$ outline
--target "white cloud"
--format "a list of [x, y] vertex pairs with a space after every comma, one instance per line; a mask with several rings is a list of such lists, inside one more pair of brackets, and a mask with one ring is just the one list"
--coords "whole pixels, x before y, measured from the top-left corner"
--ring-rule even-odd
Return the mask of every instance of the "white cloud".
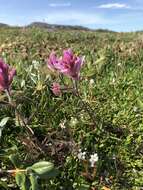
[[58, 24], [64, 24], [68, 25], [72, 24], [77, 25], [84, 25], [101, 24], [106, 24], [110, 22], [110, 21], [103, 16], [103, 15], [95, 13], [87, 13], [76, 11], [63, 11], [65, 12], [60, 11], [56, 12], [58, 11], [50, 13], [48, 13], [48, 14], [44, 16], [45, 20], [47, 23]]
[[128, 9], [131, 7], [126, 4], [116, 3], [110, 3], [108, 4], [103, 4], [98, 6], [98, 8], [111, 9]]
[[69, 2], [65, 3], [50, 3], [49, 6], [52, 7], [70, 7], [71, 5], [71, 3]]

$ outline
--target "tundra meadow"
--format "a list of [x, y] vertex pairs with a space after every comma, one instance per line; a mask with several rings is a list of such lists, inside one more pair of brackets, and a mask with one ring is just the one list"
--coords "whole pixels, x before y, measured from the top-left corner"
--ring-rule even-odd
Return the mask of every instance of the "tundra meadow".
[[139, 190], [143, 189], [143, 82], [142, 78], [143, 68], [143, 32], [129, 33], [115, 33], [106, 31], [62, 30], [49, 30], [36, 27], [30, 28], [1, 28], [0, 31], [0, 190], [61, 190]]

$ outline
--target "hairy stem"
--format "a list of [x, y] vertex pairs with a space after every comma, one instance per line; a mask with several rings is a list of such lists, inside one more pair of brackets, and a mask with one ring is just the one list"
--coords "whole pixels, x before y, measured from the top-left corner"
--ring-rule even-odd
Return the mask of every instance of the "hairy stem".
[[[83, 108], [88, 114], [92, 121], [95, 126], [97, 126], [97, 120], [96, 122], [97, 119], [95, 115], [94, 111], [88, 103], [83, 101], [82, 97], [81, 97], [78, 89], [78, 85], [77, 81], [73, 80], [73, 82], [74, 92], [77, 98], [79, 98], [80, 102], [81, 101]], [[98, 129], [100, 130], [99, 127]]]
[[23, 125], [27, 131], [30, 136], [32, 135], [33, 137], [34, 133], [33, 130], [29, 127], [27, 126], [24, 120], [24, 119], [19, 111], [17, 107], [13, 102], [11, 98], [10, 94], [8, 90], [5, 90], [5, 92], [6, 94], [10, 105], [14, 108], [17, 115], [20, 119], [22, 121]]

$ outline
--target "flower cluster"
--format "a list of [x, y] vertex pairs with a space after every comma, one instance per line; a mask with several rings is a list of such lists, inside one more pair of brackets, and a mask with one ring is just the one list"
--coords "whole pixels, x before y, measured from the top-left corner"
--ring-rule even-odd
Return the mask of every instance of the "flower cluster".
[[96, 162], [98, 161], [98, 157], [97, 153], [93, 153], [95, 154], [91, 155], [89, 161], [91, 165], [91, 167], [94, 167]]
[[81, 160], [85, 160], [86, 158], [86, 152], [84, 151], [85, 152], [80, 151], [82, 150], [80, 149], [78, 154], [77, 155], [78, 159]]
[[56, 52], [52, 52], [49, 57], [47, 64], [49, 69], [53, 71], [55, 70], [75, 80], [79, 80], [80, 75], [80, 71], [82, 64], [83, 66], [84, 61], [83, 60], [83, 56], [82, 58], [75, 55], [73, 53], [71, 49], [67, 49], [69, 50], [64, 50], [63, 52], [63, 56], [59, 58], [58, 59], [55, 53]]
[[9, 68], [11, 67], [7, 64], [1, 59], [0, 60], [0, 91], [4, 91], [5, 90], [9, 91], [11, 83], [12, 83], [13, 78], [16, 74], [16, 70], [13, 68]]
[[[89, 162], [91, 167], [95, 167], [95, 163], [98, 161], [98, 154], [96, 153], [92, 154], [91, 153], [89, 160]], [[87, 152], [84, 151], [83, 153], [80, 148], [79, 151], [77, 155], [77, 158], [82, 161], [82, 160], [86, 160], [86, 158]]]

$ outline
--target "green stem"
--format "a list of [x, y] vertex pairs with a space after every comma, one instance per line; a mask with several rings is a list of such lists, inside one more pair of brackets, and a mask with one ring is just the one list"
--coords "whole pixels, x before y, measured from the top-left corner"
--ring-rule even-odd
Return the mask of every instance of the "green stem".
[[78, 94], [78, 85], [77, 81], [72, 79], [73, 84], [73, 88], [75, 92], [75, 94]]
[[7, 174], [11, 174], [11, 175], [18, 172], [24, 172], [24, 173], [28, 170], [24, 169], [16, 169], [8, 170], [4, 170], [0, 169], [0, 175], [2, 176], [6, 176]]
[[[97, 124], [96, 119], [97, 119], [95, 115], [94, 111], [91, 107], [87, 102], [85, 103], [79, 93], [78, 86], [78, 85], [77, 81], [73, 80], [73, 86], [75, 90], [75, 94], [80, 100], [82, 104], [84, 109], [88, 114], [95, 126], [97, 126]], [[99, 127], [98, 129], [100, 130]]]
[[96, 166], [94, 166], [92, 175], [93, 181], [96, 176]]
[[33, 137], [34, 133], [33, 130], [29, 127], [27, 126], [25, 122], [23, 116], [22, 118], [21, 114], [17, 108], [17, 107], [12, 101], [9, 91], [6, 89], [5, 92], [7, 96], [9, 102], [12, 107], [14, 107], [16, 113], [20, 119], [22, 121], [23, 125], [27, 131], [30, 136], [32, 135]]

